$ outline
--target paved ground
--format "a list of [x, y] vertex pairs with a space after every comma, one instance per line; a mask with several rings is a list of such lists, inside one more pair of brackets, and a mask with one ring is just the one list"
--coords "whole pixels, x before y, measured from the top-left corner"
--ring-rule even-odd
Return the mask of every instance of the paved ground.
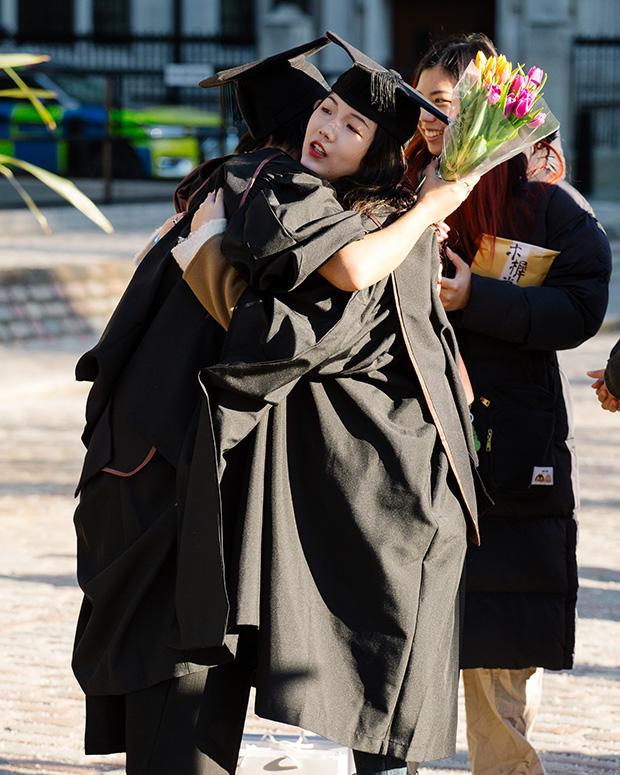
[[[69, 669], [72, 633], [80, 596], [74, 582], [74, 539], [71, 518], [73, 507], [72, 493], [82, 454], [78, 438], [82, 420], [85, 387], [72, 381], [74, 358], [88, 343], [72, 341], [63, 345], [48, 343], [42, 348], [0, 350], [2, 377], [0, 389], [0, 521], [3, 539], [0, 550], [0, 768], [2, 775], [22, 773], [101, 773], [122, 771], [122, 757], [87, 759], [80, 754], [82, 715], [81, 696]], [[571, 673], [547, 674], [543, 707], [535, 736], [551, 775], [600, 775], [620, 772], [620, 470], [620, 416], [599, 411], [582, 372], [603, 363], [616, 334], [604, 334], [563, 359], [574, 389], [583, 496], [580, 549], [581, 585], [576, 669]], [[457, 758], [444, 765], [454, 771], [467, 772], [462, 724]], [[256, 730], [271, 727], [250, 716], [248, 729]]]
[[[86, 388], [73, 382], [72, 371], [77, 354], [89, 345], [88, 339], [60, 342], [52, 340], [19, 348], [0, 347], [0, 525], [2, 529], [0, 547], [0, 775], [78, 773], [122, 773], [122, 756], [87, 758], [81, 755], [82, 711], [81, 695], [69, 669], [72, 634], [80, 597], [74, 581], [74, 539], [71, 518], [74, 506], [71, 494], [82, 459], [79, 437]], [[620, 416], [601, 412], [589, 389], [584, 370], [603, 365], [618, 332], [603, 334], [577, 351], [564, 354], [563, 362], [573, 384], [583, 499], [579, 556], [581, 581], [576, 670], [546, 676], [543, 707], [534, 738], [542, 753], [550, 775], [608, 775], [620, 773], [620, 445]], [[47, 239], [27, 227], [24, 213], [0, 212], [0, 271], [5, 267], [54, 264], [60, 261], [122, 261], [142, 244], [148, 227], [163, 220], [169, 209], [163, 204], [108, 209], [119, 230], [117, 237], [101, 235], [61, 208], [50, 213], [57, 235]], [[456, 758], [433, 767], [434, 774], [468, 772], [462, 722]], [[257, 731], [278, 728], [249, 715], [248, 730]], [[620, 288], [612, 293], [612, 314], [620, 312]]]
[[[112, 181], [109, 199], [112, 203], [125, 204], [137, 201], [145, 202], [169, 201], [171, 191], [174, 187], [175, 181], [167, 180], [127, 179]], [[46, 210], [65, 206], [65, 201], [56, 193], [40, 182], [28, 175], [21, 175], [20, 181], [38, 205]], [[106, 195], [104, 183], [101, 179], [76, 178], [72, 181], [93, 201], [99, 205], [105, 201]], [[7, 182], [3, 180], [0, 183], [1, 189], [0, 210], [18, 208], [22, 208], [22, 202], [19, 196]]]
[[47, 266], [62, 262], [108, 261], [125, 260], [142, 247], [149, 233], [172, 213], [171, 203], [167, 202], [148, 203], [141, 202], [129, 204], [105, 206], [101, 208], [117, 231], [111, 235], [105, 234], [81, 214], [71, 208], [66, 207], [44, 210], [53, 232], [51, 236], [43, 234], [32, 217], [25, 209], [0, 211], [0, 269], [30, 266]]

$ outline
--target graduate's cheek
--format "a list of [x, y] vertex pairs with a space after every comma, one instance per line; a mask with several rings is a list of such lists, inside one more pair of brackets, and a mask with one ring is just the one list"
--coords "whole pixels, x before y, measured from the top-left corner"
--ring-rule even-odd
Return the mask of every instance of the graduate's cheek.
[[333, 177], [330, 179], [335, 179], [355, 175], [358, 171], [366, 151], [365, 147], [348, 133], [340, 131], [337, 140], [333, 145], [329, 154], [332, 164], [332, 171]]
[[351, 174], [358, 173], [368, 149], [368, 144], [356, 141], [354, 148], [354, 152], [352, 160], [352, 164], [355, 168]]

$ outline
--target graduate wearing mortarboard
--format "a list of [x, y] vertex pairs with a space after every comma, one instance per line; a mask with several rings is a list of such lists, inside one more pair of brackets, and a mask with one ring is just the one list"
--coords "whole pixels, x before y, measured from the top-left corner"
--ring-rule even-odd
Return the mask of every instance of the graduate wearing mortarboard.
[[[203, 407], [185, 512], [189, 557], [202, 530], [202, 549], [216, 547], [205, 571], [194, 565], [193, 588], [214, 591], [213, 568], [221, 570], [219, 607], [205, 594], [204, 609], [214, 613], [197, 622], [192, 612], [184, 619], [196, 642], [216, 642], [232, 631], [255, 653], [256, 712], [261, 716], [304, 727], [354, 748], [358, 772], [404, 771], [404, 760], [430, 760], [454, 753], [458, 672], [459, 587], [468, 521], [472, 540], [477, 541], [467, 405], [459, 384], [454, 343], [435, 290], [438, 256], [432, 231], [427, 230], [392, 276], [354, 294], [338, 295], [320, 276], [326, 257], [299, 247], [295, 238], [304, 221], [296, 224], [284, 205], [261, 187], [230, 219], [218, 248], [241, 273], [245, 285], [232, 313], [220, 363], [200, 372], [209, 408]], [[402, 145], [415, 129], [417, 109], [400, 79], [355, 51], [356, 64], [339, 79], [326, 103], [331, 111], [348, 110], [375, 122]], [[226, 758], [217, 744], [219, 699], [233, 668], [214, 670], [207, 680], [201, 723], [201, 745], [222, 763]], [[222, 511], [209, 540], [203, 519], [207, 503], [218, 509]], [[378, 219], [390, 218], [390, 208], [378, 196]], [[309, 134], [303, 144], [301, 162], [306, 162]], [[280, 251], [271, 249], [275, 239], [282, 239]], [[327, 159], [333, 151], [326, 138]]]

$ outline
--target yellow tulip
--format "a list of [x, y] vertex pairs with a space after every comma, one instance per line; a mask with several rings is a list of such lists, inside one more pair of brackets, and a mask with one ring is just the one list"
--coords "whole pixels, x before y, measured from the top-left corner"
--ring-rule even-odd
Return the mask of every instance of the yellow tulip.
[[503, 54], [498, 57], [495, 70], [496, 81], [500, 84], [506, 83], [509, 78], [512, 71], [512, 67], [511, 63], [510, 63]]
[[483, 77], [486, 84], [490, 84], [493, 80], [496, 68], [496, 58], [492, 56], [487, 59], [487, 61]]
[[487, 62], [487, 58], [483, 52], [479, 50], [476, 55], [475, 60], [475, 64], [479, 71], [483, 73]]

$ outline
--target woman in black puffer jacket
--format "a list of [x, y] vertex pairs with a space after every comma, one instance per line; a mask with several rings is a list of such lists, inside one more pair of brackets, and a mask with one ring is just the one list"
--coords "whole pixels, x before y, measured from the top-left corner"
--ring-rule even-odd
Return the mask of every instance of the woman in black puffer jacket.
[[[472, 413], [479, 444], [480, 472], [496, 505], [481, 518], [481, 548], [469, 547], [466, 566], [466, 599], [462, 660], [472, 772], [488, 775], [511, 772], [540, 775], [545, 769], [527, 737], [537, 707], [542, 669], [570, 669], [573, 663], [577, 586], [576, 545], [577, 474], [567, 382], [558, 365], [556, 351], [576, 347], [598, 332], [606, 309], [611, 265], [609, 243], [587, 202], [563, 179], [563, 158], [549, 143], [541, 143], [530, 160], [521, 154], [485, 175], [470, 198], [446, 220], [451, 229], [445, 250], [452, 273], [443, 272], [440, 298], [451, 319], [475, 393]], [[496, 52], [485, 35], [475, 34], [441, 42], [421, 61], [415, 85], [447, 113], [456, 81], [480, 48], [489, 57]], [[418, 132], [409, 149], [410, 172], [413, 182], [430, 157], [441, 153], [443, 126], [422, 110]]]

